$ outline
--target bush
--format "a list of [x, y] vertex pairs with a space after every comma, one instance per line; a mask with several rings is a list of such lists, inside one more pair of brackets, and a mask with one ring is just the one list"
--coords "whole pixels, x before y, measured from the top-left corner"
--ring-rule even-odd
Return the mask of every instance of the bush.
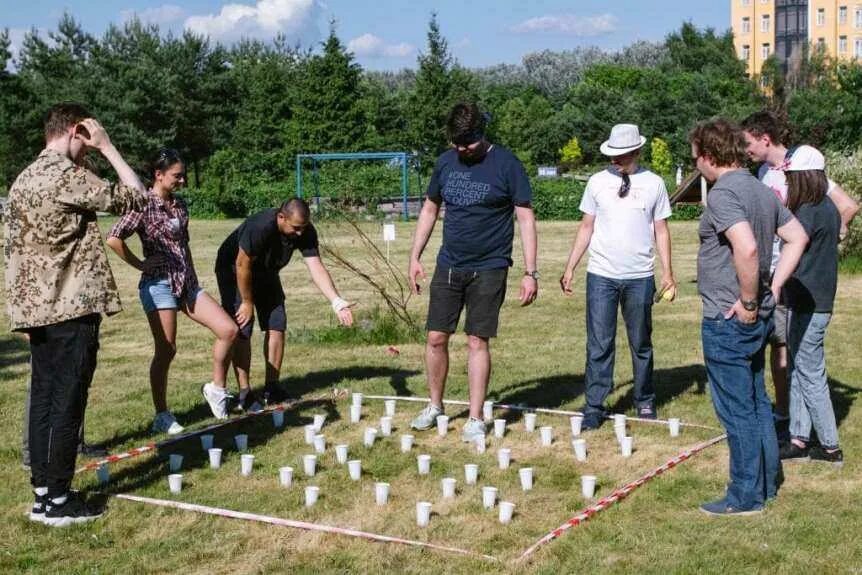
[[580, 220], [582, 216], [579, 207], [586, 183], [571, 178], [555, 179], [544, 179], [534, 178], [532, 182], [533, 194], [533, 207], [537, 218], [541, 220]]
[[[827, 171], [830, 178], [836, 182], [852, 197], [858, 202], [862, 202], [862, 148], [851, 154], [847, 154], [836, 152], [827, 152]], [[850, 273], [862, 273], [862, 217], [857, 216], [851, 224], [849, 232], [840, 245], [841, 255], [840, 270]]]
[[652, 170], [656, 173], [663, 176], [670, 174], [673, 166], [673, 161], [671, 153], [667, 143], [660, 138], [655, 137], [651, 142], [651, 160]]
[[302, 328], [289, 330], [289, 339], [293, 342], [336, 345], [340, 344], [361, 345], [390, 345], [404, 343], [417, 343], [422, 342], [425, 334], [420, 331], [412, 330], [391, 313], [386, 312], [375, 306], [368, 315], [358, 314], [352, 327], [334, 326], [316, 329]]

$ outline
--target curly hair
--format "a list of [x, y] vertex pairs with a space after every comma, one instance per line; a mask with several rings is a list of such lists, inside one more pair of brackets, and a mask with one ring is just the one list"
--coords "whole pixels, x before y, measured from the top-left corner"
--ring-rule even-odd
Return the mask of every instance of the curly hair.
[[689, 141], [696, 149], [700, 156], [709, 158], [717, 167], [743, 166], [747, 161], [746, 142], [741, 130], [735, 123], [723, 118], [716, 118], [697, 124], [689, 135]]

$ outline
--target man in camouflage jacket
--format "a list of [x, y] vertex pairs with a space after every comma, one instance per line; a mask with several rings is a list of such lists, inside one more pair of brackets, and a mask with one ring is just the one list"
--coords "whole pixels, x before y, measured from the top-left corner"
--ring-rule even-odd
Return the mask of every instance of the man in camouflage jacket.
[[[110, 141], [103, 127], [78, 104], [57, 104], [47, 114], [45, 124], [46, 148], [17, 178], [10, 189], [5, 222], [6, 292], [11, 329], [28, 334], [31, 351], [31, 380], [29, 418], [31, 461], [31, 480], [36, 500], [29, 518], [51, 525], [60, 526], [86, 521], [99, 516], [70, 487], [74, 471], [79, 432], [95, 367], [101, 313], [112, 314], [121, 311], [120, 301], [96, 221], [97, 210], [120, 214], [143, 207], [146, 201], [144, 186]], [[122, 183], [113, 185], [81, 166], [87, 151], [92, 149], [98, 150], [118, 173]]]

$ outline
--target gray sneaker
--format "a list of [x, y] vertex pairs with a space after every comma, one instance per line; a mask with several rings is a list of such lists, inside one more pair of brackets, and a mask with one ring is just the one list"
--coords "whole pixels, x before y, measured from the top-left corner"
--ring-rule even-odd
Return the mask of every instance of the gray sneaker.
[[411, 427], [416, 430], [427, 430], [436, 426], [436, 418], [444, 413], [443, 409], [434, 405], [429, 403], [418, 415], [411, 423]]
[[227, 419], [228, 415], [228, 396], [225, 390], [214, 385], [215, 384], [211, 382], [202, 386], [201, 391], [203, 396], [209, 405], [215, 418], [220, 419]]
[[481, 420], [470, 417], [464, 425], [462, 429], [462, 433], [461, 437], [463, 442], [471, 443], [477, 441], [480, 437], [484, 437], [486, 433], [486, 428], [485, 423]]

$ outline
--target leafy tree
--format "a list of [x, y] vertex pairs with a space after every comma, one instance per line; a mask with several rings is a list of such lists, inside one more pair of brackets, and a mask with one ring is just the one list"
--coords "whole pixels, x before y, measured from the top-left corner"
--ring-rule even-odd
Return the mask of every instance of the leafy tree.
[[572, 137], [560, 151], [560, 160], [562, 165], [567, 169], [572, 169], [578, 167], [581, 163], [583, 158], [583, 154], [577, 137]]
[[652, 169], [659, 175], [669, 175], [673, 167], [673, 159], [667, 144], [663, 139], [657, 137], [652, 139], [651, 144], [651, 149], [650, 153]]

